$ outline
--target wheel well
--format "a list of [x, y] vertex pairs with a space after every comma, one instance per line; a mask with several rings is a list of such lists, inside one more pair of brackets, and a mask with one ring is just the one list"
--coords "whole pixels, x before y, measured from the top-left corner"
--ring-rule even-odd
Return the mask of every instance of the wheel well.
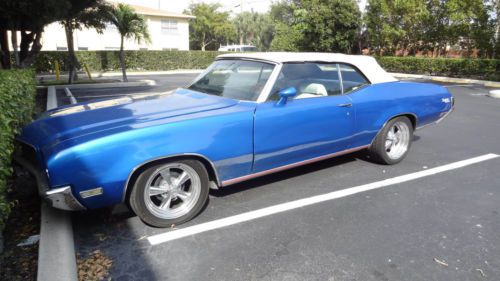
[[395, 118], [403, 116], [408, 118], [411, 122], [412, 124], [413, 130], [415, 130], [417, 125], [417, 119], [415, 115], [411, 114], [403, 114], [396, 116], [392, 118], [391, 119], [391, 120]]
[[209, 177], [209, 181], [213, 181], [219, 187], [219, 183], [215, 169], [211, 162], [205, 158], [200, 156], [194, 155], [183, 155], [181, 156], [175, 156], [158, 159], [145, 163], [135, 169], [130, 175], [125, 187], [125, 193], [123, 198], [123, 202], [124, 201], [128, 200], [133, 186], [139, 175], [145, 170], [155, 165], [171, 162], [177, 160], [196, 160], [203, 164], [207, 171]]

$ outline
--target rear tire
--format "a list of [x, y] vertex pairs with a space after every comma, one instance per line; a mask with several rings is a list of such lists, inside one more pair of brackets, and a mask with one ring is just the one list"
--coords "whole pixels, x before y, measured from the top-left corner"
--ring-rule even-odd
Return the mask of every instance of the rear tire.
[[401, 116], [390, 120], [379, 133], [370, 147], [370, 154], [373, 160], [381, 164], [392, 165], [401, 162], [405, 157], [410, 149], [413, 137], [413, 126], [410, 120], [406, 116]]
[[174, 224], [180, 224], [188, 221], [195, 217], [203, 208], [208, 199], [209, 185], [209, 179], [208, 174], [203, 164], [195, 160], [179, 160], [160, 164], [151, 167], [145, 170], [138, 176], [130, 195], [129, 202], [132, 209], [139, 218], [147, 224], [158, 227], [169, 227]]

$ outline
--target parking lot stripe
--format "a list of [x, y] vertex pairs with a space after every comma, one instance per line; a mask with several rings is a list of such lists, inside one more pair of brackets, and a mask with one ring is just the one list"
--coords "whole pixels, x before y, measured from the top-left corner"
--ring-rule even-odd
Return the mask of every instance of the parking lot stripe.
[[490, 153], [480, 156], [452, 163], [429, 169], [387, 179], [354, 187], [344, 189], [324, 194], [301, 199], [272, 206], [208, 222], [148, 237], [148, 240], [151, 245], [156, 245], [178, 239], [228, 226], [256, 219], [291, 210], [323, 202], [348, 196], [363, 192], [381, 188], [388, 186], [402, 183], [421, 178], [452, 170], [489, 160], [499, 157], [500, 155]]

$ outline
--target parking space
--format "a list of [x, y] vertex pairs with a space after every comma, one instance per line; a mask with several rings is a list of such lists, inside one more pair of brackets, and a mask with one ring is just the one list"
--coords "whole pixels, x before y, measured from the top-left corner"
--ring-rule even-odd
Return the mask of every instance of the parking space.
[[[406, 159], [398, 165], [385, 166], [372, 163], [363, 152], [343, 156], [227, 187], [222, 190], [211, 192], [210, 202], [200, 215], [188, 223], [168, 229], [159, 229], [146, 226], [123, 206], [75, 214], [73, 218], [77, 250], [82, 256], [99, 249], [114, 261], [110, 274], [114, 280], [496, 280], [500, 273], [500, 179], [496, 176], [500, 168], [500, 158], [491, 158], [416, 178], [384, 185], [378, 188], [308, 205], [232, 223], [155, 245], [150, 238], [187, 229], [193, 229], [218, 220], [298, 200], [332, 193], [339, 194], [351, 188], [411, 174], [488, 154], [500, 154], [500, 100], [485, 96], [489, 89], [472, 85], [446, 85], [456, 98], [456, 110], [443, 123], [416, 131], [413, 145]], [[72, 92], [79, 101], [104, 96], [169, 90], [187, 84], [195, 75], [167, 75], [147, 78], [161, 81], [158, 87], [125, 90], [79, 91]]]
[[[156, 86], [142, 86], [138, 87], [116, 88], [83, 89], [72, 89], [71, 92], [78, 102], [83, 102], [91, 100], [117, 98], [125, 96], [138, 95], [154, 92], [162, 92], [171, 90], [185, 86], [199, 74], [167, 74], [163, 75], [130, 76], [129, 81], [152, 80], [156, 81]], [[59, 105], [67, 105], [71, 103], [63, 88], [56, 92]]]

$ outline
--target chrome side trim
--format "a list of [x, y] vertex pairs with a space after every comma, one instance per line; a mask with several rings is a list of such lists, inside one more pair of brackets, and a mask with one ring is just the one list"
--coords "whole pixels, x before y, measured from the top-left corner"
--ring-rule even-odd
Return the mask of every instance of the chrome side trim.
[[368, 145], [364, 145], [366, 146], [362, 146], [345, 150], [338, 152], [317, 157], [302, 161], [282, 166], [264, 171], [232, 179], [228, 180], [222, 182], [222, 186], [226, 186], [241, 182], [255, 178], [278, 172], [297, 167], [316, 162], [331, 158], [338, 156], [347, 154], [364, 149], [368, 147]]
[[453, 106], [450, 110], [443, 115], [437, 120], [433, 122], [426, 124], [416, 128], [416, 130], [420, 130], [428, 126], [440, 123], [441, 122], [447, 117], [454, 111], [454, 107]]
[[446, 118], [454, 111], [454, 107], [453, 107], [441, 117], [437, 120], [434, 122], [437, 124], [441, 122]]
[[86, 209], [73, 195], [70, 186], [66, 186], [54, 189], [47, 191], [43, 197], [49, 204], [51, 206], [58, 209], [73, 211], [86, 210]]
[[130, 172], [126, 182], [125, 183], [124, 189], [121, 202], [125, 202], [125, 197], [127, 193], [129, 184], [133, 174], [140, 168], [143, 166], [155, 161], [161, 160], [165, 160], [171, 158], [186, 156], [190, 156], [199, 157], [203, 159], [209, 163], [211, 167], [214, 172], [216, 183], [219, 186], [221, 186], [221, 182], [220, 182], [216, 167], [215, 166], [211, 160], [210, 160], [205, 156], [200, 154], [192, 153], [183, 153], [179, 154], [176, 154], [165, 156], [155, 158], [145, 161], [138, 165], [133, 168], [131, 172]]

